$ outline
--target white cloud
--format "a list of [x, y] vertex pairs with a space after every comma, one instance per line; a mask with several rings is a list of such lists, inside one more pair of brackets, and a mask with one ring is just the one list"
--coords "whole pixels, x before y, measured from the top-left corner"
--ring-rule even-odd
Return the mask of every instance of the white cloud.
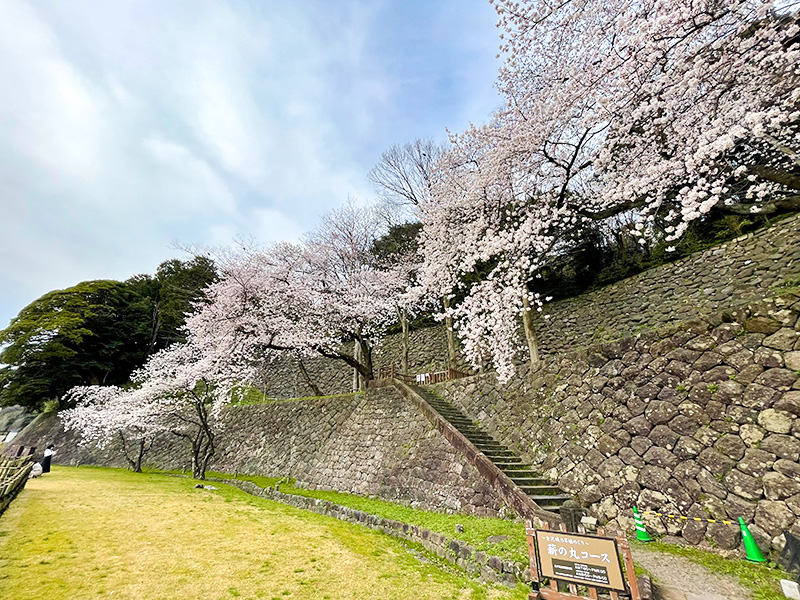
[[[298, 238], [315, 225], [320, 215], [353, 196], [362, 200], [373, 195], [365, 174], [386, 146], [421, 136], [441, 136], [446, 125], [480, 112], [488, 80], [479, 92], [474, 66], [459, 60], [452, 48], [473, 58], [482, 35], [496, 36], [491, 21], [484, 32], [466, 14], [487, 12], [453, 0], [439, 3], [411, 0], [364, 1], [230, 2], [222, 0], [114, 0], [38, 0], [0, 0], [0, 323], [0, 328], [24, 305], [48, 290], [95, 278], [125, 278], [138, 272], [152, 272], [159, 262], [181, 254], [171, 249], [174, 240], [218, 245], [249, 234], [264, 241]], [[389, 43], [388, 36], [408, 36]]]

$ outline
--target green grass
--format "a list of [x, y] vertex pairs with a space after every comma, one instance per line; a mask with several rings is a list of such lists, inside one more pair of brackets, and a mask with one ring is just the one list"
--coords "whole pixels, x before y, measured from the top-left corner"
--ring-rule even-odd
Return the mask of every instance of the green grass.
[[795, 278], [787, 278], [781, 283], [777, 285], [773, 286], [773, 290], [780, 294], [786, 294], [791, 293], [796, 294], [800, 294], [800, 276]]
[[[338, 492], [297, 488], [285, 479], [245, 475], [237, 475], [238, 479], [252, 482], [263, 488], [274, 487], [277, 483], [281, 492], [326, 500], [381, 517], [421, 526], [454, 539], [465, 541], [476, 549], [505, 558], [525, 563], [528, 559], [527, 545], [523, 526], [521, 522], [505, 519], [482, 518], [420, 510], [379, 499]], [[648, 550], [679, 555], [714, 572], [733, 577], [754, 593], [754, 598], [761, 600], [777, 600], [783, 598], [780, 588], [779, 579], [790, 577], [780, 569], [748, 562], [739, 558], [727, 558], [709, 551], [659, 542], [653, 542], [642, 546]], [[504, 534], [508, 538], [498, 543], [488, 543], [487, 537]], [[230, 474], [208, 472], [208, 477], [231, 478]], [[649, 574], [644, 568], [636, 566], [636, 574]], [[462, 524], [465, 529], [463, 533], [456, 532], [455, 524]], [[633, 545], [641, 545], [634, 541]]]
[[742, 559], [725, 557], [720, 555], [695, 548], [660, 542], [654, 542], [643, 544], [635, 541], [630, 543], [634, 549], [638, 546], [651, 550], [683, 557], [716, 573], [734, 578], [743, 586], [751, 590], [755, 599], [760, 600], [785, 600], [779, 583], [780, 579], [793, 578], [780, 569], [762, 564], [752, 563]]
[[[264, 477], [238, 474], [237, 479], [251, 482], [263, 488], [273, 487], [280, 482], [279, 490], [284, 493], [325, 500], [384, 518], [419, 526], [444, 535], [450, 538], [464, 541], [477, 550], [524, 563], [528, 562], [528, 552], [524, 524], [517, 520], [494, 518], [486, 518], [421, 510], [384, 500], [335, 491], [313, 490], [296, 487], [285, 479]], [[488, 542], [486, 539], [493, 536], [507, 536], [506, 540], [495, 543]], [[208, 472], [207, 477], [232, 478], [230, 474]], [[455, 528], [456, 524], [464, 525], [464, 532], [457, 532]]]
[[50, 475], [31, 481], [0, 520], [0, 597], [18, 600], [68, 600], [100, 597], [151, 599], [289, 598], [379, 598], [384, 599], [437, 598], [486, 600], [527, 598], [523, 588], [487, 587], [435, 563], [420, 562], [403, 542], [364, 528], [246, 494], [230, 485], [218, 484], [215, 490], [193, 488], [196, 481], [149, 473], [138, 474], [116, 469], [55, 467]]

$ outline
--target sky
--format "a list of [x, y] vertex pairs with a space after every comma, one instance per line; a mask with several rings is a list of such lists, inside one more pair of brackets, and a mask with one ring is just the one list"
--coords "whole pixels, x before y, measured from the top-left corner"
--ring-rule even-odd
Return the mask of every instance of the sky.
[[125, 279], [138, 273], [152, 273], [163, 260], [188, 257], [177, 245], [225, 245], [242, 236], [265, 242], [296, 239], [316, 225], [320, 216], [352, 199], [369, 203], [376, 195], [366, 175], [387, 147], [425, 137], [444, 141], [448, 133], [485, 121], [501, 102], [494, 85], [499, 64], [496, 15], [488, 0], [300, 0], [286, 1], [126, 0], [0, 0], [0, 329], [25, 306], [48, 291], [95, 279]]

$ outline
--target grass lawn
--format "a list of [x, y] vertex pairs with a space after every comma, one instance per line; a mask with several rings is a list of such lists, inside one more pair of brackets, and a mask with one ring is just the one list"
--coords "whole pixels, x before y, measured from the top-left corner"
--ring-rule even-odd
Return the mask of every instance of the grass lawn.
[[525, 599], [525, 591], [485, 586], [418, 560], [401, 542], [364, 528], [248, 495], [232, 487], [216, 483], [218, 490], [194, 489], [195, 481], [154, 474], [138, 474], [112, 469], [55, 467], [52, 473], [30, 483], [0, 519], [0, 599], [51, 600], [108, 597], [130, 599], [227, 599], [231, 598], [384, 599]]
[[[450, 538], [464, 541], [475, 549], [494, 555], [524, 563], [528, 563], [528, 551], [524, 523], [518, 520], [494, 518], [484, 518], [416, 509], [381, 499], [366, 497], [348, 493], [323, 490], [313, 490], [296, 487], [290, 483], [284, 483], [282, 479], [238, 474], [235, 478], [245, 481], [249, 481], [263, 488], [273, 487], [281, 480], [279, 488], [281, 492], [325, 500], [381, 517], [419, 526], [444, 535]], [[208, 471], [207, 476], [232, 479], [233, 475]], [[504, 540], [493, 542], [487, 540], [493, 536], [506, 536]], [[464, 527], [464, 531], [456, 531], [456, 523]]]

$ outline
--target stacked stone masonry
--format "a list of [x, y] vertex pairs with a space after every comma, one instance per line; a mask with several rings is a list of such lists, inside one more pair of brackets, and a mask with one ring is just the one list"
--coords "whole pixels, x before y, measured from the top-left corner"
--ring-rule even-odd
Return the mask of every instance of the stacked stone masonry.
[[[496, 516], [504, 513], [503, 503], [491, 487], [479, 474], [393, 387], [372, 389], [369, 393], [342, 397], [278, 402], [261, 405], [231, 406], [223, 411], [224, 429], [218, 440], [217, 452], [209, 469], [215, 471], [296, 478], [299, 485], [314, 489], [329, 489], [379, 497], [425, 509], [462, 512], [479, 516]], [[53, 440], [57, 446], [56, 462], [63, 464], [100, 464], [112, 466], [127, 466], [117, 446], [102, 450], [81, 445], [74, 432], [64, 432], [56, 415], [43, 415], [21, 434], [16, 443], [42, 447]], [[189, 469], [191, 452], [179, 438], [165, 436], [159, 440], [144, 462], [162, 469]]]
[[[413, 373], [433, 372], [447, 369], [447, 346], [444, 326], [433, 326], [410, 331], [409, 337], [409, 371]], [[262, 382], [262, 387], [270, 397], [283, 398], [311, 396], [313, 392], [301, 374], [296, 357], [277, 360], [269, 366], [267, 375]], [[310, 377], [324, 394], [339, 394], [353, 392], [353, 371], [343, 363], [334, 359], [311, 357], [302, 359]], [[401, 336], [394, 334], [386, 337], [382, 344], [373, 349], [373, 359], [376, 370], [381, 366], [401, 365]], [[467, 364], [461, 360], [456, 366], [466, 370]], [[345, 352], [353, 348], [343, 348]]]
[[[497, 439], [516, 450], [564, 490], [575, 495], [604, 524], [629, 531], [633, 530], [632, 507], [672, 514], [719, 519], [743, 517], [762, 547], [782, 548], [784, 528], [800, 535], [800, 328], [800, 296], [790, 294], [723, 311], [709, 317], [591, 347], [582, 351], [550, 358], [533, 373], [525, 365], [507, 386], [499, 386], [491, 373], [438, 385], [438, 392], [484, 426]], [[645, 517], [645, 524], [653, 533], [679, 535], [692, 545], [707, 541], [725, 549], [739, 546], [737, 526]]]
[[[548, 358], [535, 374], [522, 365], [516, 378], [501, 388], [490, 374], [441, 385], [441, 393], [501, 442], [510, 446], [564, 490], [574, 494], [602, 521], [631, 531], [631, 507], [703, 517], [744, 517], [760, 544], [780, 547], [783, 527], [800, 534], [800, 413], [798, 296], [775, 296], [800, 279], [800, 217], [793, 217], [759, 232], [638, 275], [598, 291], [548, 305], [538, 331]], [[377, 495], [417, 506], [493, 515], [501, 509], [500, 500], [477, 474], [415, 410], [389, 388], [361, 395], [229, 408], [223, 417], [228, 421], [212, 470], [295, 477], [306, 486]], [[41, 448], [56, 441], [59, 461], [124, 465], [115, 449], [101, 451], [80, 447], [73, 433], [64, 434], [55, 416], [40, 416], [14, 442]], [[650, 531], [677, 535], [694, 544], [708, 540], [721, 547], [736, 547], [739, 534], [734, 526], [645, 518]], [[435, 327], [411, 332], [412, 372], [441, 370], [446, 353], [443, 328]], [[307, 368], [326, 393], [350, 390], [352, 373], [334, 361], [307, 360]], [[276, 365], [269, 375], [274, 396], [306, 396], [295, 365]], [[164, 438], [149, 460], [162, 468], [187, 468], [188, 451], [177, 438]], [[399, 363], [399, 337], [390, 337], [376, 353], [375, 365]], [[620, 341], [586, 346], [610, 336]]]
[[[598, 290], [546, 304], [543, 311], [536, 315], [535, 325], [543, 353], [550, 354], [568, 352], [592, 343], [617, 339], [644, 331], [701, 317], [725, 308], [775, 295], [776, 288], [800, 277], [800, 216], [794, 216], [763, 229], [693, 255], [643, 272]], [[446, 370], [447, 349], [444, 327], [436, 326], [410, 332], [410, 373]], [[352, 392], [352, 371], [339, 361], [319, 358], [306, 358], [305, 363], [310, 374], [325, 394]], [[284, 360], [275, 364], [265, 384], [268, 395], [279, 397], [303, 397], [312, 393], [300, 374], [295, 360]], [[376, 366], [400, 365], [400, 335], [390, 335], [375, 352], [374, 361]]]

